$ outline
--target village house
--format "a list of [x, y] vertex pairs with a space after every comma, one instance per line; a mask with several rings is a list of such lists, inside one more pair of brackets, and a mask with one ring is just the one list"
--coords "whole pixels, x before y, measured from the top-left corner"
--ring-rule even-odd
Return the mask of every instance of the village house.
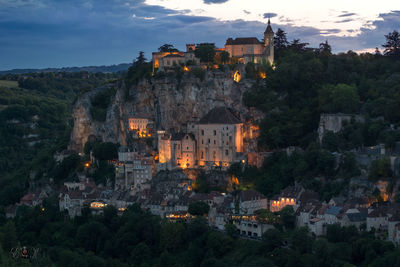
[[154, 165], [154, 161], [152, 155], [143, 155], [137, 152], [133, 152], [126, 147], [120, 147], [118, 154], [119, 157], [117, 162], [113, 163], [116, 169], [116, 177], [115, 190], [140, 190], [144, 189], [145, 184], [149, 182], [153, 178]]
[[276, 196], [270, 200], [270, 211], [273, 212], [277, 212], [284, 208], [284, 207], [289, 205], [292, 206], [295, 211], [298, 207], [301, 194], [305, 191], [303, 187], [298, 185], [294, 185], [296, 186], [290, 186], [284, 189], [279, 196]]
[[268, 209], [268, 199], [263, 195], [257, 191], [255, 190], [244, 190], [246, 191], [241, 191], [238, 195], [236, 201], [231, 205], [235, 208], [234, 209], [235, 214], [254, 214], [255, 211], [262, 209]]
[[376, 231], [382, 230], [387, 230], [388, 228], [389, 221], [388, 220], [388, 213], [387, 215], [388, 208], [384, 206], [377, 208], [373, 210], [367, 215], [366, 222], [367, 231], [371, 231], [373, 227]]
[[236, 215], [232, 216], [232, 223], [236, 226], [236, 228], [238, 233], [243, 236], [254, 238], [261, 238], [263, 233], [268, 230], [274, 228], [273, 224], [268, 224], [257, 220], [257, 217], [254, 215]]

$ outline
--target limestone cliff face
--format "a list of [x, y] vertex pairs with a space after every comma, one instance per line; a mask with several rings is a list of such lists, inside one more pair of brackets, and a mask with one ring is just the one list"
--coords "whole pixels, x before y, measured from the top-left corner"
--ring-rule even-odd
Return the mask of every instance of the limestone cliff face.
[[[242, 101], [243, 93], [252, 87], [254, 81], [243, 80], [238, 83], [233, 81], [233, 71], [207, 71], [203, 81], [191, 74], [186, 72], [180, 80], [168, 75], [162, 79], [143, 80], [129, 90], [129, 101], [125, 101], [125, 89], [122, 84], [105, 86], [94, 90], [80, 97], [73, 107], [74, 127], [71, 137], [70, 148], [82, 153], [84, 145], [91, 135], [104, 141], [117, 142], [123, 145], [126, 143], [126, 130], [129, 117], [139, 114], [145, 114], [154, 120], [156, 127], [160, 128], [180, 130], [183, 124], [197, 121], [214, 107], [225, 106], [232, 108], [243, 121], [248, 111]], [[104, 123], [93, 121], [90, 115], [90, 99], [102, 90], [106, 90], [110, 86], [117, 86], [118, 90], [107, 111], [107, 117]]]
[[126, 143], [125, 127], [121, 115], [124, 114], [122, 97], [121, 93], [124, 91], [119, 89], [113, 98], [111, 104], [108, 108], [105, 122], [100, 122], [93, 120], [90, 113], [91, 99], [100, 92], [119, 85], [114, 84], [110, 84], [105, 86], [97, 88], [79, 97], [73, 107], [72, 115], [74, 119], [74, 126], [71, 135], [69, 149], [75, 150], [82, 154], [85, 143], [91, 138], [96, 138], [108, 142], [114, 142], [122, 144]]

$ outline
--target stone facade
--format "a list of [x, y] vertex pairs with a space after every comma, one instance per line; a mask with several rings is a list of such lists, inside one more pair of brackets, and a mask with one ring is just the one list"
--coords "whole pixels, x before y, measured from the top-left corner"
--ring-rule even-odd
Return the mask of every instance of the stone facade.
[[189, 133], [167, 134], [162, 130], [158, 132], [159, 170], [172, 169], [179, 167], [182, 168], [193, 168], [197, 167], [209, 169], [215, 167], [219, 167], [226, 169], [231, 164], [239, 159], [239, 154], [243, 152], [243, 123], [233, 115], [232, 111], [223, 107], [213, 109], [207, 114], [195, 125], [189, 125]]

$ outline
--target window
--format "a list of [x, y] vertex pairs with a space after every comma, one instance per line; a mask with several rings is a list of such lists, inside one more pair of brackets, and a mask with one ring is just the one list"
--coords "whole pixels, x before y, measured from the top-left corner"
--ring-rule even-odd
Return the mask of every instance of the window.
[[208, 139], [208, 144], [210, 144], [210, 139]]
[[231, 143], [232, 139], [232, 136], [229, 136], [229, 140]]
[[213, 151], [213, 158], [215, 161], [216, 157], [216, 151]]
[[227, 150], [225, 150], [225, 155], [228, 156], [229, 155], [229, 151]]
[[204, 140], [201, 140], [201, 144], [204, 144]]
[[201, 130], [201, 135], [205, 136], [204, 135], [204, 130]]
[[216, 144], [216, 140], [214, 140], [214, 144]]
[[216, 134], [216, 130], [213, 131], [214, 137]]
[[205, 152], [201, 151], [201, 159], [204, 159], [204, 153]]
[[189, 139], [188, 135], [187, 137], [186, 135], [186, 139]]

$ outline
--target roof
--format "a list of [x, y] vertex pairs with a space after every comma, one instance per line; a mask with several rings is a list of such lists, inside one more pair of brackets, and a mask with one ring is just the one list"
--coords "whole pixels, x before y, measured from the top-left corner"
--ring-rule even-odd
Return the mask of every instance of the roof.
[[171, 141], [178, 141], [182, 140], [187, 134], [192, 140], [195, 140], [195, 138], [193, 134], [191, 133], [187, 133], [179, 132], [181, 133], [172, 134]]
[[244, 190], [246, 191], [241, 191], [239, 194], [239, 199], [242, 201], [248, 201], [262, 199], [266, 199], [266, 197], [257, 191], [255, 190]]
[[328, 214], [336, 216], [339, 214], [342, 209], [342, 207], [334, 206], [329, 207], [326, 211], [325, 214]]
[[199, 124], [240, 124], [241, 122], [232, 112], [231, 110], [225, 107], [216, 107], [207, 113], [199, 122]]
[[167, 55], [164, 57], [162, 58], [180, 58], [184, 57], [184, 56], [177, 54], [171, 54]]
[[347, 213], [346, 215], [352, 223], [353, 222], [358, 222], [365, 221], [366, 219], [366, 214], [362, 213]]
[[268, 18], [268, 24], [266, 29], [264, 33], [267, 34], [273, 34], [274, 33], [270, 24], [270, 20]]
[[238, 45], [255, 44], [263, 44], [255, 37], [247, 37], [245, 38], [235, 38], [237, 39], [228, 38], [225, 45]]

